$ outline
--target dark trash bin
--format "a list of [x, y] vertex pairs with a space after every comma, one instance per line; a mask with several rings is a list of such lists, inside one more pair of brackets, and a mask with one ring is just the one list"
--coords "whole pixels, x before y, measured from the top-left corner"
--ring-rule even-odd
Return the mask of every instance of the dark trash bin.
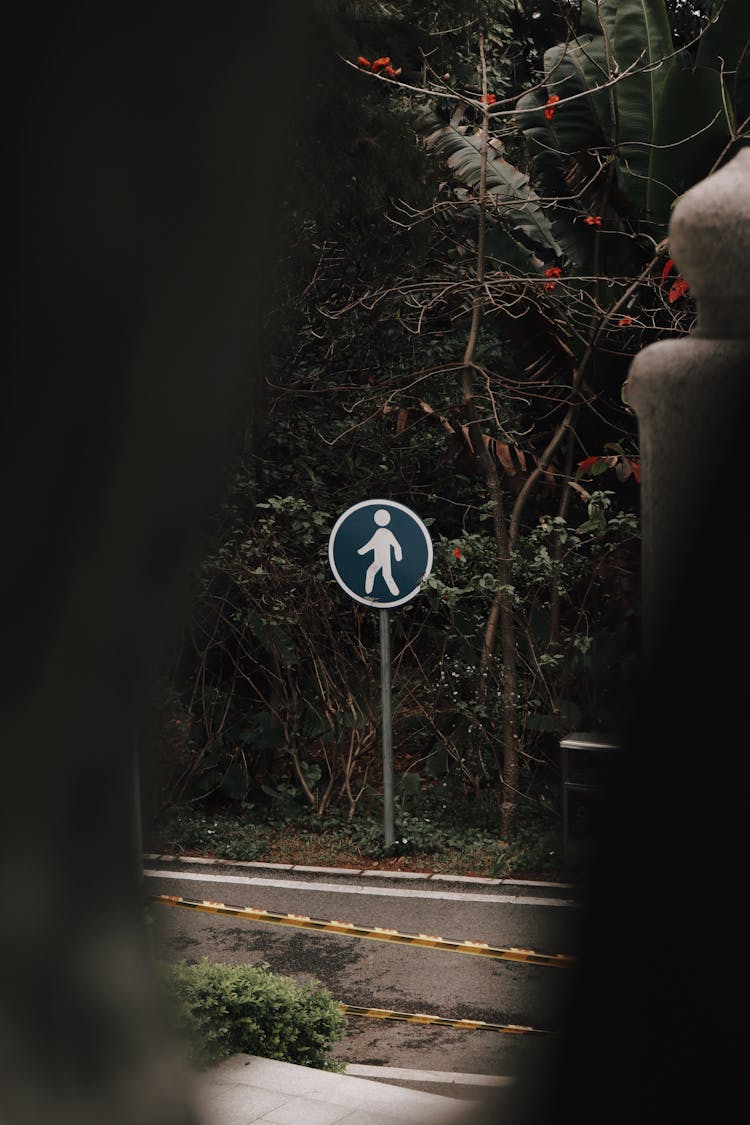
[[621, 747], [620, 741], [614, 736], [596, 732], [574, 732], [560, 739], [561, 756], [563, 856], [566, 868], [574, 872], [589, 864], [594, 852], [612, 764]]

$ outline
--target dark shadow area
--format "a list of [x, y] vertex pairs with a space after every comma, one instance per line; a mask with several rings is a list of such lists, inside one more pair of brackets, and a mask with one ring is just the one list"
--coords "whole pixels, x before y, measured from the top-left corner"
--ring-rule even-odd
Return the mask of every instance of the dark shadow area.
[[[182, 1064], [167, 1036], [145, 938], [132, 802], [134, 742], [155, 664], [183, 606], [185, 567], [199, 549], [203, 517], [217, 497], [235, 412], [248, 408], [263, 370], [262, 301], [278, 250], [273, 200], [284, 157], [284, 130], [305, 90], [310, 38], [323, 33], [307, 4], [29, 4], [16, 7], [5, 33], [7, 163], [2, 183], [5, 265], [11, 276], [0, 445], [3, 528], [0, 575], [5, 601], [2, 659], [0, 830], [0, 1116], [19, 1125], [168, 1124], [195, 1121]], [[527, 1082], [528, 1097], [515, 1107], [504, 1092], [502, 1119], [514, 1125], [664, 1123], [715, 1119], [721, 1103], [741, 1105], [747, 1050], [742, 952], [748, 777], [746, 701], [748, 612], [743, 423], [749, 403], [729, 403], [727, 428], [706, 457], [701, 490], [690, 495], [669, 573], [662, 576], [663, 602], [597, 852], [582, 969], [571, 981], [567, 1034]], [[500, 1119], [490, 1101], [485, 1120]]]

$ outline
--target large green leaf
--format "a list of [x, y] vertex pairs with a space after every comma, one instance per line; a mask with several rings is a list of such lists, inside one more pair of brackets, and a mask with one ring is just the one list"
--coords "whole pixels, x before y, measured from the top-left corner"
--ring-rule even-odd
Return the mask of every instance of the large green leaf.
[[724, 110], [720, 72], [702, 66], [692, 71], [673, 70], [665, 84], [659, 105], [650, 175], [649, 194], [650, 217], [656, 222], [666, 225], [669, 219], [671, 208], [677, 197], [708, 174], [730, 137]]
[[[504, 207], [504, 217], [516, 234], [528, 240], [531, 247], [540, 249], [546, 258], [561, 256], [562, 251], [553, 234], [551, 225], [540, 203], [539, 198], [530, 186], [528, 177], [507, 161], [502, 154], [491, 147], [488, 152], [486, 179], [487, 192]], [[452, 123], [447, 124], [427, 110], [422, 117], [422, 127], [430, 131], [426, 138], [426, 145], [445, 159], [449, 167], [462, 182], [474, 188], [479, 187], [481, 162], [481, 136], [468, 134]]]
[[[584, 226], [572, 205], [564, 198], [571, 194], [564, 174], [576, 157], [562, 151], [558, 134], [552, 123], [544, 115], [546, 92], [533, 89], [521, 97], [517, 104], [517, 122], [526, 139], [535, 182], [539, 184], [545, 197], [545, 210], [550, 220], [553, 234], [563, 252], [569, 266], [576, 272], [591, 272], [594, 240], [590, 228]], [[589, 144], [596, 145], [602, 141], [596, 121], [587, 105], [586, 98], [565, 107], [577, 106], [574, 116], [581, 125], [580, 132], [574, 133], [572, 129], [566, 134], [571, 152], [579, 151]], [[582, 141], [587, 137], [587, 144], [571, 139], [575, 135]]]
[[696, 65], [724, 71], [726, 88], [730, 101], [734, 107], [737, 119], [741, 121], [750, 114], [750, 3], [746, 0], [725, 0], [716, 23], [709, 26], [701, 39], [696, 60]]
[[613, 48], [616, 16], [621, 0], [584, 0], [581, 7], [580, 30], [579, 36], [569, 45], [568, 54], [580, 70], [586, 87], [591, 93], [589, 101], [603, 135], [609, 142], [615, 134], [617, 121], [616, 100], [611, 88], [602, 88], [613, 77], [615, 64]]
[[493, 260], [496, 266], [508, 272], [517, 273], [524, 275], [539, 273], [543, 264], [528, 248], [513, 237], [511, 233], [498, 224], [493, 224], [487, 231], [485, 248], [487, 257]]
[[539, 89], [534, 89], [521, 96], [516, 105], [516, 125], [524, 134], [534, 179], [545, 196], [552, 197], [566, 194], [565, 173], [565, 162], [559, 148], [557, 137], [551, 122], [545, 118], [544, 109], [546, 102], [546, 93]]
[[[561, 154], [571, 155], [584, 149], [601, 147], [605, 143], [605, 136], [593, 110], [591, 97], [578, 97], [556, 110], [553, 119], [552, 131]], [[554, 93], [562, 99], [584, 94], [589, 88], [582, 66], [583, 50], [563, 44], [549, 49], [544, 56], [545, 81], [548, 95]]]
[[649, 205], [649, 181], [657, 114], [663, 88], [668, 77], [675, 68], [671, 32], [664, 0], [617, 0], [614, 36], [614, 54], [620, 73], [633, 65], [636, 71], [619, 82], [616, 87], [618, 126], [618, 170], [621, 187], [638, 209], [647, 214]]

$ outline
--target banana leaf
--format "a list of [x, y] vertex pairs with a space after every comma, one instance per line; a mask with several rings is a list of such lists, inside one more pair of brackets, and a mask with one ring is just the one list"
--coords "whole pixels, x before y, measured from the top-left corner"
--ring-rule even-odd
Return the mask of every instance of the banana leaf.
[[734, 107], [737, 120], [742, 121], [750, 114], [750, 5], [747, 0], [725, 0], [716, 23], [709, 26], [701, 39], [695, 65], [724, 71], [725, 85], [730, 101]]
[[[562, 154], [571, 155], [583, 149], [602, 147], [607, 142], [599, 120], [594, 112], [593, 105], [599, 94], [586, 97], [579, 97], [555, 110], [553, 121], [553, 131]], [[557, 94], [561, 99], [584, 93], [591, 88], [587, 82], [582, 63], [585, 58], [582, 48], [561, 44], [547, 50], [544, 55], [545, 82], [548, 94]]]
[[516, 103], [516, 127], [524, 134], [534, 179], [546, 197], [565, 194], [564, 163], [551, 122], [545, 118], [543, 110], [546, 103], [546, 93], [541, 90], [535, 89], [521, 96]]
[[617, 0], [614, 36], [614, 54], [620, 73], [634, 64], [637, 72], [621, 80], [616, 87], [618, 126], [618, 174], [621, 187], [640, 211], [647, 213], [649, 205], [648, 192], [654, 150], [650, 147], [654, 138], [658, 108], [666, 80], [675, 69], [672, 38], [664, 0]]
[[[512, 165], [499, 153], [490, 147], [487, 160], [486, 189], [499, 203], [508, 205], [504, 215], [516, 235], [528, 242], [531, 248], [540, 250], [545, 258], [561, 256], [562, 251], [553, 234], [551, 225], [544, 212], [537, 195], [530, 186], [528, 177]], [[451, 123], [447, 124], [430, 111], [425, 111], [421, 120], [422, 129], [431, 130], [426, 137], [426, 146], [445, 159], [449, 167], [461, 181], [474, 188], [479, 187], [481, 159], [481, 137], [470, 135]]]
[[[485, 243], [485, 251], [487, 258], [492, 260], [493, 267], [509, 273], [516, 273], [522, 276], [540, 274], [544, 264], [526, 245], [513, 236], [513, 232], [489, 215]], [[476, 232], [479, 215], [479, 207], [467, 190], [458, 189], [456, 193], [458, 198], [463, 199], [464, 203], [461, 214], [465, 223], [473, 224], [473, 231]]]
[[538, 258], [523, 244], [513, 237], [513, 235], [498, 224], [492, 224], [487, 231], [485, 245], [485, 251], [488, 258], [494, 263], [494, 267], [512, 273], [517, 273], [522, 276], [540, 273], [544, 263]]
[[705, 177], [724, 148], [730, 136], [722, 98], [721, 77], [718, 70], [701, 67], [691, 71], [673, 70], [665, 84], [660, 101], [654, 140], [655, 147], [652, 154], [648, 203], [650, 218], [655, 222], [667, 225], [673, 203], [687, 189]]
[[610, 89], [600, 89], [612, 77], [614, 65], [613, 48], [616, 14], [620, 0], [601, 0], [597, 7], [595, 0], [583, 0], [581, 7], [580, 32], [577, 38], [568, 48], [568, 53], [579, 68], [586, 88], [591, 91], [590, 104], [599, 124], [602, 135], [611, 141], [617, 126], [616, 100]]
[[[546, 91], [534, 90], [522, 95], [517, 104], [517, 124], [525, 136], [535, 182], [539, 184], [546, 199], [544, 206], [551, 223], [553, 235], [561, 248], [569, 267], [575, 272], [590, 272], [593, 255], [594, 242], [591, 230], [578, 220], [583, 216], [577, 216], [575, 205], [564, 202], [570, 192], [565, 176], [566, 169], [575, 157], [562, 154], [553, 124], [545, 118], [543, 110], [546, 104]], [[596, 121], [587, 109], [590, 122], [596, 127]], [[580, 103], [570, 103], [584, 105], [582, 98]]]

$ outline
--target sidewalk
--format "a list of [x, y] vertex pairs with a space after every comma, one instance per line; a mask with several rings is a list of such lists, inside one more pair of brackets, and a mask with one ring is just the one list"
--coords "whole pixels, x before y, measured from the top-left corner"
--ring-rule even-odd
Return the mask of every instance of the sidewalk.
[[277, 1125], [459, 1125], [471, 1117], [480, 1103], [412, 1090], [345, 1074], [336, 1074], [293, 1064], [241, 1054], [235, 1056], [212, 1068], [199, 1078], [198, 1102], [204, 1113], [205, 1125], [249, 1125], [256, 1122], [265, 1122]]

